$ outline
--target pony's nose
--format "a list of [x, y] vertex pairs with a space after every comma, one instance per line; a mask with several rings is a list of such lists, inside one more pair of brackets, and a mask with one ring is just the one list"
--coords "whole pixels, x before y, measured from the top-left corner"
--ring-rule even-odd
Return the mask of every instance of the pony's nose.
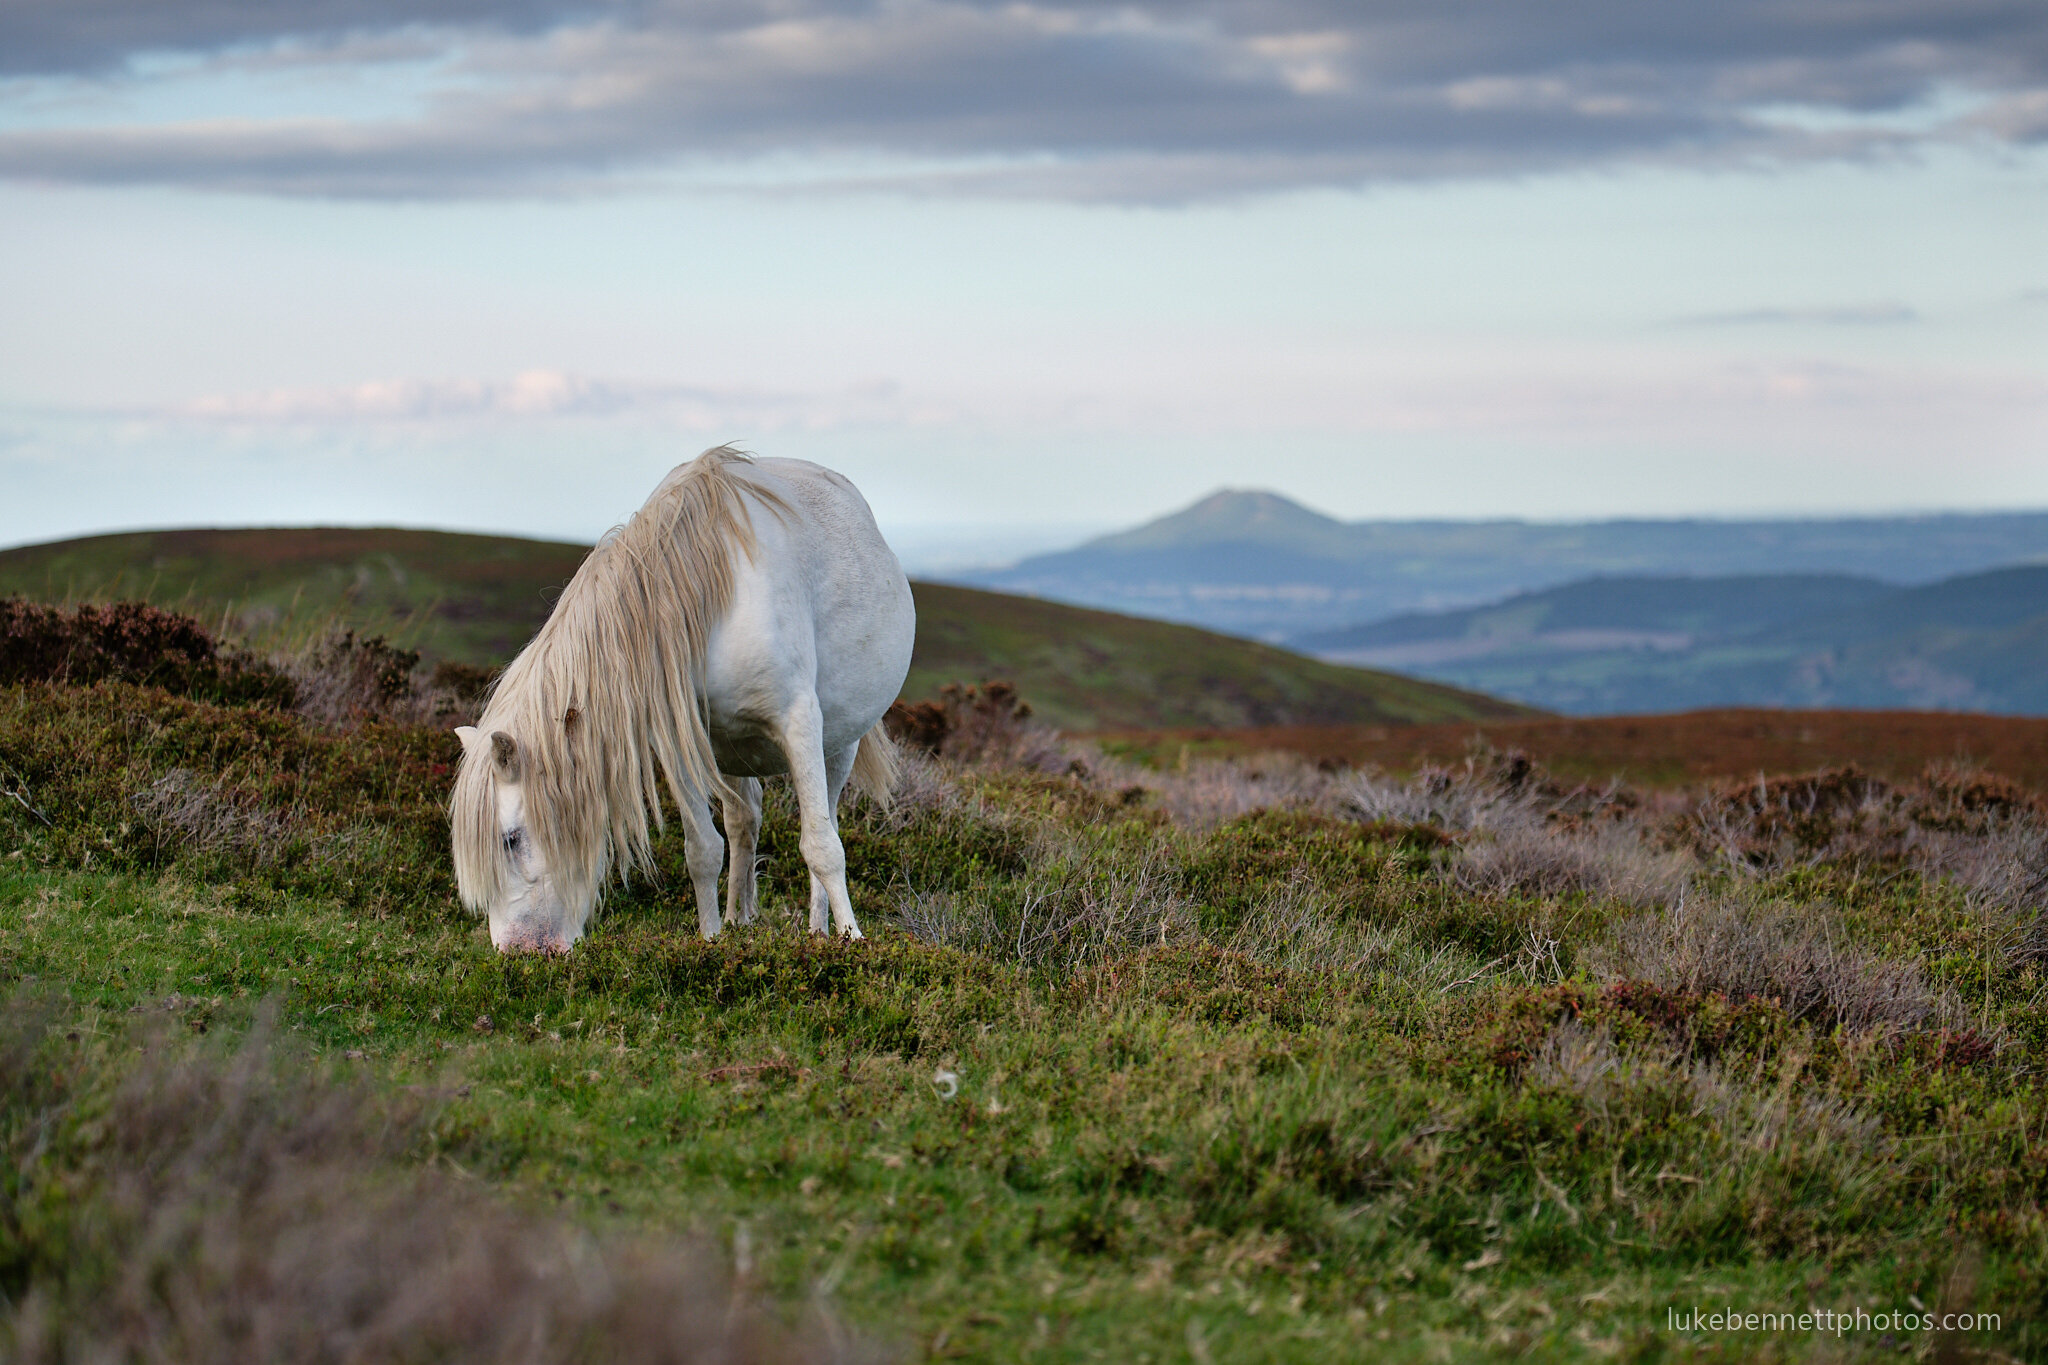
[[501, 954], [533, 952], [549, 955], [567, 954], [573, 944], [573, 938], [558, 933], [534, 929], [511, 929], [501, 935], [493, 933], [493, 942]]

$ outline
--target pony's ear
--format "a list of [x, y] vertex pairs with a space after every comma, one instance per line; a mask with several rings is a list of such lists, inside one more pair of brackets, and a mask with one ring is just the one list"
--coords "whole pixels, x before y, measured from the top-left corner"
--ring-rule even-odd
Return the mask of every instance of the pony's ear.
[[466, 754], [475, 752], [483, 741], [484, 737], [481, 731], [475, 726], [456, 726], [454, 732], [462, 744]]
[[505, 781], [518, 781], [520, 769], [517, 745], [513, 737], [503, 731], [493, 731], [490, 738], [493, 757], [500, 775]]

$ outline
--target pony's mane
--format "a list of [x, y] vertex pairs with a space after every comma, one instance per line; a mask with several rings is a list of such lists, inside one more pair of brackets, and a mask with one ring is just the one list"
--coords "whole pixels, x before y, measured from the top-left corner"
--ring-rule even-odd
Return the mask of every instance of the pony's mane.
[[[660, 828], [662, 778], [678, 802], [701, 801], [722, 785], [713, 759], [700, 688], [708, 634], [731, 607], [736, 551], [752, 557], [757, 545], [744, 500], [749, 495], [780, 515], [790, 510], [781, 497], [738, 474], [752, 459], [729, 445], [713, 448], [670, 474], [629, 521], [607, 534], [581, 564], [540, 631], [500, 677], [477, 724], [484, 735], [503, 730], [516, 739], [527, 825], [566, 904], [590, 906], [613, 865], [623, 874], [651, 863], [650, 819]], [[463, 755], [451, 802], [454, 860], [461, 900], [474, 910], [497, 900], [504, 866], [497, 820], [495, 767], [487, 745]]]

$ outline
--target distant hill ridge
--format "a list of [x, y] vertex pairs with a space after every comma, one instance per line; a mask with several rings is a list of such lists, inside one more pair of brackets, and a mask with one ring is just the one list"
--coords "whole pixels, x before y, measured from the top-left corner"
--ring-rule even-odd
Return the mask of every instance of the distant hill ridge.
[[1564, 523], [1514, 521], [1340, 521], [1268, 491], [1223, 490], [1151, 523], [1003, 568], [952, 576], [978, 586], [1175, 620], [1276, 641], [1406, 613], [1463, 608], [1593, 577], [1838, 575], [1911, 585], [2024, 561], [2048, 559], [2048, 512], [1770, 520], [1643, 519]]
[[1705, 639], [1751, 634], [1823, 613], [1843, 613], [1902, 591], [1874, 579], [1845, 575], [1781, 575], [1596, 577], [1537, 592], [1519, 594], [1497, 603], [1456, 611], [1406, 614], [1341, 630], [1309, 633], [1290, 641], [1295, 647], [1323, 653], [1456, 641], [1506, 646], [1570, 632], [1597, 631]]
[[[435, 657], [481, 664], [502, 663], [531, 638], [589, 549], [581, 545], [443, 532], [362, 527], [160, 531], [96, 537], [0, 551], [0, 596], [17, 593], [49, 602], [134, 597], [185, 610], [238, 632], [291, 638], [342, 620], [388, 634]], [[1312, 659], [1279, 648], [1183, 626], [951, 586], [918, 583], [919, 639], [906, 696], [930, 696], [944, 683], [1009, 677], [1042, 716], [1066, 729], [1439, 722], [1532, 715], [1532, 709], [1438, 684]]]
[[1813, 575], [1592, 579], [1461, 611], [1410, 614], [1343, 630], [1304, 634], [1291, 643], [1324, 657], [1405, 671], [1571, 713], [1659, 712], [1711, 706], [1900, 707], [2048, 715], [2048, 565], [2021, 565], [1965, 575], [1918, 587], [1898, 587], [1854, 577]]

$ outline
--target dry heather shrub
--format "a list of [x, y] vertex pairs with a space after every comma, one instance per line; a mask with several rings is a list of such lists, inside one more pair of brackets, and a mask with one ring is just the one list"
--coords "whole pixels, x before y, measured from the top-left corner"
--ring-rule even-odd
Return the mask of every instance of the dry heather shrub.
[[279, 657], [278, 664], [297, 686], [296, 711], [316, 723], [335, 729], [350, 729], [373, 720], [413, 725], [438, 724], [450, 726], [469, 719], [481, 700], [467, 675], [445, 675], [438, 687], [419, 674], [420, 653], [398, 648], [381, 636], [363, 638], [345, 627], [322, 634], [297, 652]]
[[1154, 804], [1178, 825], [1193, 830], [1207, 830], [1260, 810], [1279, 808], [1317, 809], [1338, 807], [1339, 780], [1296, 755], [1273, 753], [1237, 759], [1192, 758], [1170, 770], [1157, 771], [1103, 761], [1090, 767], [1097, 782], [1141, 788], [1150, 793]]
[[187, 768], [173, 768], [133, 795], [133, 804], [143, 824], [154, 837], [159, 855], [171, 852], [230, 855], [260, 868], [280, 862], [292, 838], [293, 821], [218, 781], [208, 781]]
[[901, 829], [928, 817], [958, 808], [961, 803], [960, 792], [941, 761], [914, 747], [904, 746], [898, 749], [896, 779], [886, 808], [880, 807], [856, 790], [849, 789], [849, 801], [868, 810], [869, 817], [892, 829]]
[[1978, 921], [1988, 927], [2004, 962], [2011, 967], [2048, 958], [2048, 922], [2044, 922], [2044, 910], [2048, 910], [2048, 819], [2028, 812], [1991, 818], [1978, 830], [1937, 829], [1921, 831], [1910, 851], [1910, 861], [1926, 876], [1946, 879], [1962, 889], [1965, 906]]
[[100, 1125], [91, 1211], [77, 1218], [60, 1281], [47, 1274], [0, 1314], [0, 1353], [25, 1365], [124, 1360], [233, 1365], [440, 1361], [528, 1365], [576, 1361], [655, 1365], [847, 1359], [851, 1353], [779, 1330], [703, 1243], [598, 1240], [566, 1223], [509, 1208], [435, 1167], [407, 1169], [403, 1158], [420, 1138], [423, 1114], [395, 1110], [361, 1088], [281, 1078], [260, 1029], [256, 1038], [229, 1060], [186, 1053], [175, 1060], [161, 1040], [119, 1091]]
[[1777, 1078], [1758, 1074], [1743, 1081], [1718, 1064], [1680, 1059], [1670, 1048], [1652, 1044], [1621, 1050], [1607, 1029], [1567, 1020], [1555, 1025], [1522, 1075], [1526, 1085], [1574, 1094], [1602, 1121], [1616, 1117], [1635, 1091], [1676, 1086], [1690, 1101], [1693, 1116], [1707, 1119], [1726, 1141], [1764, 1150], [1790, 1143], [1809, 1148], [1826, 1144], [1867, 1151], [1881, 1145], [1882, 1125], [1838, 1097], [1798, 1087], [1799, 1058], [1787, 1057]]
[[1294, 881], [1251, 907], [1239, 921], [1226, 947], [1264, 965], [1300, 970], [1367, 971], [1386, 958], [1405, 934], [1401, 927], [1370, 924], [1357, 915], [1347, 915], [1333, 894], [1306, 881]]
[[1508, 809], [1528, 803], [1528, 796], [1475, 776], [1469, 764], [1464, 772], [1426, 765], [1410, 781], [1399, 781], [1371, 768], [1356, 770], [1342, 778], [1342, 795], [1346, 805], [1360, 818], [1368, 822], [1407, 825], [1429, 825], [1453, 834], [1497, 825], [1508, 816]]
[[1791, 1015], [1820, 1025], [1859, 1031], [1881, 1028], [1907, 1029], [1945, 1018], [1954, 1011], [1917, 965], [1880, 958], [1857, 947], [1835, 916], [1817, 908], [1755, 903], [1736, 898], [1697, 897], [1669, 911], [1640, 914], [1616, 923], [1607, 942], [1581, 950], [1581, 960], [1607, 978], [1646, 981], [1688, 992], [1721, 994], [1731, 999], [1775, 999]]
[[1737, 1079], [1724, 1065], [1696, 1060], [1686, 1069], [1696, 1116], [1708, 1119], [1726, 1139], [1764, 1150], [1792, 1144], [1810, 1150], [1831, 1145], [1859, 1152], [1883, 1149], [1882, 1121], [1862, 1113], [1841, 1097], [1801, 1086], [1798, 1068], [1789, 1061], [1767, 1094], [1761, 1085]]
[[1685, 893], [1694, 861], [1684, 853], [1655, 847], [1633, 823], [1607, 822], [1574, 829], [1532, 820], [1503, 825], [1488, 838], [1473, 838], [1460, 849], [1450, 869], [1458, 885], [1474, 892], [1561, 897], [1577, 893], [1632, 906], [1675, 905]]
[[1479, 749], [1459, 769], [1425, 768], [1410, 782], [1400, 783], [1371, 770], [1352, 774], [1345, 780], [1344, 799], [1354, 813], [1367, 821], [1433, 826], [1465, 837], [1449, 868], [1453, 880], [1467, 891], [1559, 897], [1578, 893], [1635, 906], [1672, 905], [1683, 895], [1694, 864], [1689, 854], [1661, 847], [1638, 814], [1635, 800], [1619, 788], [1560, 787], [1523, 754]]
[[1174, 870], [1154, 857], [1132, 866], [1110, 863], [1095, 865], [1077, 857], [1056, 859], [1065, 865], [1045, 867], [1040, 877], [1009, 900], [980, 887], [965, 892], [917, 893], [905, 898], [896, 911], [899, 924], [918, 939], [1065, 973], [1150, 944], [1174, 945], [1198, 937], [1192, 906], [1176, 889]]
[[1357, 981], [1373, 981], [1384, 987], [1398, 985], [1433, 998], [1451, 986], [1471, 984], [1499, 964], [1482, 964], [1459, 945], [1446, 941], [1422, 943], [1408, 925], [1373, 921], [1345, 911], [1329, 893], [1299, 881], [1249, 908], [1224, 946], [1259, 965], [1309, 973], [1334, 973]]

